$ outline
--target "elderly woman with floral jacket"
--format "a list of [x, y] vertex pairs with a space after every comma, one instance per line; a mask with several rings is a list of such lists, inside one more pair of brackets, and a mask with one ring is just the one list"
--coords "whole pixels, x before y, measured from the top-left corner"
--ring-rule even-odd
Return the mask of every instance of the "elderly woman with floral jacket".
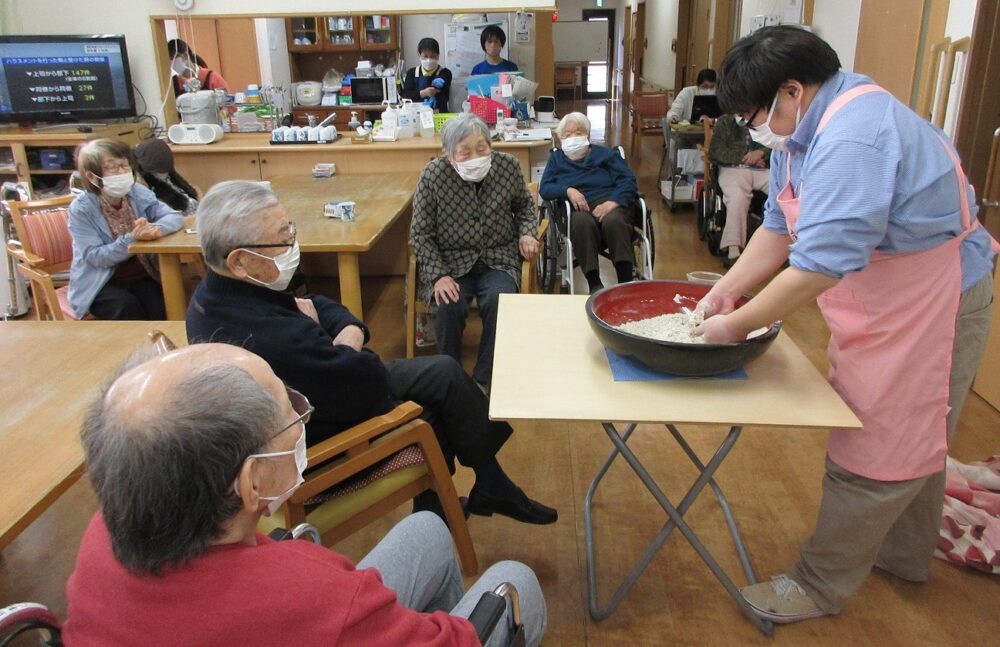
[[534, 203], [515, 156], [491, 150], [489, 129], [478, 117], [465, 113], [448, 121], [441, 133], [445, 155], [431, 161], [421, 173], [414, 197], [411, 235], [418, 264], [418, 279], [421, 298], [434, 308], [435, 331], [440, 351], [460, 361], [462, 336], [471, 298], [476, 297], [483, 323], [483, 331], [473, 377], [484, 390], [491, 379], [498, 299], [499, 293], [514, 293], [518, 291], [522, 258], [533, 259], [540, 251], [540, 244], [535, 237], [537, 218]]

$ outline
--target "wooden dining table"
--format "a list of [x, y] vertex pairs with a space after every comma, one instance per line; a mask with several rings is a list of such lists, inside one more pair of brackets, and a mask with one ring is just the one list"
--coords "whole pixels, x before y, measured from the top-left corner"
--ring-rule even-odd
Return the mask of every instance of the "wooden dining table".
[[80, 428], [87, 405], [117, 365], [147, 341], [148, 331], [159, 329], [178, 345], [186, 343], [184, 324], [179, 322], [110, 321], [0, 322], [0, 354], [7, 370], [0, 382], [0, 401], [4, 412], [0, 426], [0, 551], [79, 478], [83, 472], [84, 456], [80, 438]]
[[[340, 291], [340, 300], [354, 315], [363, 320], [359, 259], [361, 255], [369, 251], [400, 218], [409, 212], [419, 171], [394, 173], [355, 175], [337, 175], [327, 178], [316, 178], [309, 175], [276, 176], [270, 180], [271, 187], [295, 224], [301, 253], [331, 252], [336, 254]], [[200, 255], [201, 250], [194, 217], [188, 217], [182, 230], [153, 241], [134, 242], [128, 249], [134, 253], [156, 254], [160, 261], [161, 281], [168, 320], [184, 320], [187, 306], [181, 269], [181, 255]], [[330, 201], [352, 201], [356, 202], [355, 221], [344, 221], [324, 216], [324, 205]]]

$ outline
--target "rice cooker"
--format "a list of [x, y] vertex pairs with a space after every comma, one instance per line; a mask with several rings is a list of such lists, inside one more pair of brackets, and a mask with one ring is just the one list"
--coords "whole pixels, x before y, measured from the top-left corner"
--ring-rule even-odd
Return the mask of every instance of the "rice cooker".
[[182, 123], [189, 124], [220, 124], [219, 110], [214, 92], [210, 90], [184, 93], [176, 99], [176, 105], [177, 111], [180, 115]]
[[322, 84], [314, 81], [300, 82], [296, 87], [296, 100], [298, 105], [311, 107], [320, 105], [322, 98]]

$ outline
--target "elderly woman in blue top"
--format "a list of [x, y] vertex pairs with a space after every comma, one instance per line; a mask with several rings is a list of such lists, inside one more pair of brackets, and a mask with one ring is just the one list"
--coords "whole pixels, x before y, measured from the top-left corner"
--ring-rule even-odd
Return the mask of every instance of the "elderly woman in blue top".
[[632, 217], [629, 208], [637, 199], [637, 185], [635, 177], [628, 165], [616, 150], [591, 144], [589, 139], [591, 127], [589, 119], [583, 113], [573, 112], [563, 117], [556, 130], [561, 143], [561, 150], [553, 151], [546, 166], [539, 189], [542, 199], [566, 199], [571, 205], [570, 237], [576, 261], [586, 277], [591, 294], [602, 288], [598, 264], [600, 250], [607, 247], [615, 267], [619, 284], [633, 279], [634, 255], [632, 240]]
[[[698, 306], [709, 318], [694, 332], [710, 343], [730, 343], [816, 299], [831, 331], [829, 380], [864, 425], [862, 431], [830, 430], [822, 498], [815, 532], [802, 545], [797, 562], [785, 573], [741, 590], [750, 611], [779, 623], [838, 613], [844, 601], [856, 592], [873, 566], [904, 581], [927, 581], [940, 524], [948, 443], [983, 352], [991, 319], [993, 241], [975, 217], [975, 198], [952, 145], [942, 133], [864, 75], [842, 72], [836, 52], [818, 36], [793, 26], [766, 27], [736, 43], [720, 66], [719, 97], [722, 109], [749, 125], [753, 139], [773, 149], [766, 217], [736, 264]], [[733, 300], [777, 273], [753, 299], [736, 311]]]
[[162, 320], [166, 317], [161, 287], [155, 278], [156, 270], [148, 257], [131, 254], [127, 249], [133, 241], [155, 240], [180, 228], [183, 216], [158, 200], [151, 190], [134, 182], [135, 164], [132, 152], [127, 144], [112, 139], [98, 139], [83, 145], [77, 152], [78, 170], [86, 189], [69, 207], [69, 228], [73, 244], [73, 256], [70, 271], [69, 300], [71, 308], [79, 318], [89, 313], [97, 319]]

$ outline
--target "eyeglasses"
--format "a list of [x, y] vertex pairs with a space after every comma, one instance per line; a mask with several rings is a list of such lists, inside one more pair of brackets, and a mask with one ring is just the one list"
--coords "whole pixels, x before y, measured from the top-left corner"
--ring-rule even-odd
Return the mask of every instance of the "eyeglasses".
[[761, 111], [762, 107], [758, 107], [751, 115], [749, 118], [745, 118], [740, 115], [735, 115], [735, 120], [740, 127], [750, 128], [748, 129], [754, 130], [760, 125], [756, 126], [751, 125], [754, 120], [760, 111]]
[[297, 237], [297, 229], [295, 223], [289, 220], [289, 232], [291, 239], [289, 242], [268, 243], [264, 243], [240, 245], [236, 245], [234, 249], [244, 248], [245, 249], [265, 248], [276, 247], [289, 247], [295, 244]]
[[126, 161], [118, 163], [102, 164], [102, 174], [107, 175], [129, 173], [132, 171], [132, 166]]
[[308, 424], [315, 409], [304, 395], [292, 388], [286, 387], [286, 392], [293, 409], [298, 416], [295, 420], [280, 429], [267, 439], [269, 442], [287, 430], [300, 423], [303, 427]]

